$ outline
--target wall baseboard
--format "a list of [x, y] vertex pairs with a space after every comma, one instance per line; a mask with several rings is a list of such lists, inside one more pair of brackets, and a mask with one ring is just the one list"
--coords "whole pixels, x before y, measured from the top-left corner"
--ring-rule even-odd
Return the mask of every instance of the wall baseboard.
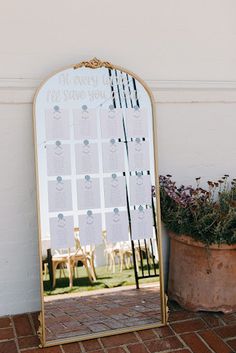
[[[161, 80], [146, 80], [146, 82], [151, 89], [157, 103], [205, 103], [203, 102], [210, 103], [214, 102], [225, 103], [236, 103], [236, 81], [201, 81]], [[37, 88], [42, 81], [38, 79], [18, 78], [0, 78], [0, 104], [31, 104]]]

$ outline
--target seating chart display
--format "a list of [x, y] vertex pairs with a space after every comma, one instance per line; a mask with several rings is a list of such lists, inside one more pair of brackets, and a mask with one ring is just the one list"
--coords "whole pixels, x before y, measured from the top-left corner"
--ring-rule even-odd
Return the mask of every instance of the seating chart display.
[[[41, 136], [38, 136], [39, 154], [39, 164], [47, 161], [43, 169], [43, 181], [48, 180], [46, 185], [40, 185], [41, 193], [47, 194], [47, 217], [43, 221], [45, 231], [52, 235], [52, 224], [50, 220], [59, 214], [70, 215], [74, 218], [74, 225], [80, 227], [80, 221], [83, 226], [83, 243], [92, 243], [102, 243], [102, 229], [109, 229], [108, 238], [114, 241], [132, 240], [132, 228], [136, 230], [140, 225], [140, 218], [131, 217], [131, 211], [140, 206], [152, 208], [152, 187], [155, 183], [153, 157], [152, 128], [152, 111], [147, 92], [138, 81], [134, 81], [133, 77], [118, 71], [113, 72], [105, 67], [92, 72], [88, 68], [72, 69], [54, 76], [49, 88], [45, 90], [38, 96], [37, 113], [44, 117], [44, 124], [40, 123]], [[96, 216], [100, 213], [101, 222], [95, 222], [93, 226], [85, 227], [85, 220], [89, 212], [94, 212], [96, 209]], [[68, 240], [72, 235], [73, 229], [68, 227], [68, 234], [65, 232], [64, 243], [60, 232], [60, 241], [52, 243], [59, 244], [63, 248], [67, 248]], [[149, 210], [149, 227], [153, 227], [153, 212]], [[76, 90], [72, 90], [73, 82], [79, 82]], [[95, 88], [85, 85], [88, 80], [94, 84]], [[117, 220], [119, 215], [119, 222], [112, 222], [113, 218]], [[114, 210], [118, 210], [122, 208], [119, 212], [114, 214]], [[100, 241], [97, 235], [100, 231]]]
[[[156, 269], [161, 258], [157, 241], [160, 234], [160, 210], [157, 180], [157, 174], [154, 112], [152, 96], [143, 81], [128, 71], [96, 59], [90, 62], [81, 63], [54, 74], [41, 86], [36, 94], [34, 104], [34, 118], [38, 203], [38, 215], [40, 239], [44, 252], [41, 256], [42, 267], [53, 279], [53, 287], [55, 287], [56, 275], [60, 269], [60, 278], [66, 273], [69, 277], [69, 288], [73, 287], [73, 277], [80, 266], [84, 266], [90, 281], [94, 281], [96, 277], [95, 267], [107, 259], [111, 267], [120, 266], [121, 269], [134, 267], [137, 289], [139, 278], [144, 278], [144, 267], [147, 266], [150, 276], [150, 260], [153, 264], [153, 277], [160, 276], [161, 271]], [[45, 346], [47, 340], [56, 340], [52, 332], [43, 328], [41, 340]], [[128, 324], [127, 331], [132, 326]]]

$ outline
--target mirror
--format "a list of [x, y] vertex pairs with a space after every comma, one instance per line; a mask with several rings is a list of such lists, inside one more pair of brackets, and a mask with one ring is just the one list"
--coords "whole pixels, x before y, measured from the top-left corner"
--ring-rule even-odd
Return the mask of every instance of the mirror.
[[47, 346], [160, 326], [166, 324], [166, 307], [163, 289], [160, 222], [160, 210], [158, 188], [156, 125], [153, 100], [150, 92], [143, 81], [129, 71], [105, 62], [94, 59], [63, 70], [53, 75], [43, 83], [36, 93], [34, 104], [34, 119], [38, 199], [39, 241], [41, 277], [42, 310], [40, 314], [40, 337], [42, 346]]

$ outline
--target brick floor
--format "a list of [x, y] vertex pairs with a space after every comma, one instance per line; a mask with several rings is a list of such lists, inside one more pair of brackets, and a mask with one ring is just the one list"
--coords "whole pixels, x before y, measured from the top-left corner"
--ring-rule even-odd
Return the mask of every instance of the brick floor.
[[170, 321], [169, 326], [160, 328], [141, 331], [81, 342], [41, 349], [37, 348], [38, 342], [35, 329], [36, 319], [36, 313], [0, 318], [0, 353], [106, 353], [191, 353], [236, 353], [236, 313], [227, 315], [216, 313], [193, 313], [183, 310], [175, 303], [170, 303]]
[[[58, 299], [54, 297], [51, 301], [50, 296], [45, 303], [46, 341], [65, 338], [72, 334], [73, 336], [96, 333], [116, 329], [155, 323], [161, 320], [161, 314], [159, 290], [159, 286], [150, 286], [141, 288], [137, 291], [135, 288], [131, 289], [123, 289], [119, 291], [110, 291], [105, 293], [95, 294], [91, 293], [88, 295]], [[24, 316], [14, 320], [17, 332], [21, 332], [24, 328], [29, 331], [28, 322]], [[20, 319], [23, 325], [19, 326]]]

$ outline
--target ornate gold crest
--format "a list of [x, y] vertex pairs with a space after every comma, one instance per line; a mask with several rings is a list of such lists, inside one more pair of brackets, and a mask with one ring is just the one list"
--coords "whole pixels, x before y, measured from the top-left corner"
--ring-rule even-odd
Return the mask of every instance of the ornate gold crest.
[[112, 64], [108, 62], [104, 62], [100, 60], [95, 57], [89, 61], [85, 61], [81, 62], [80, 63], [75, 65], [74, 68], [75, 69], [82, 67], [91, 68], [93, 69], [105, 67], [108, 68], [113, 69], [113, 65]]

